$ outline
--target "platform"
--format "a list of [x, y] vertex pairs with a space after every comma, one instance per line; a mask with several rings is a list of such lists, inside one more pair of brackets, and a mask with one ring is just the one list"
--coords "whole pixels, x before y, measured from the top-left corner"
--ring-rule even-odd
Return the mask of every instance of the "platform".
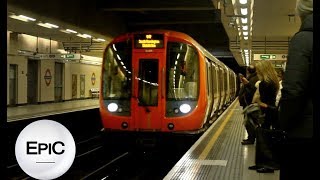
[[254, 170], [249, 170], [248, 167], [254, 165], [255, 157], [255, 145], [242, 145], [241, 141], [247, 137], [246, 131], [243, 122], [242, 108], [236, 99], [233, 103], [203, 135], [198, 140], [185, 154], [175, 165], [165, 177], [164, 180], [193, 180], [197, 179], [206, 180], [279, 180], [279, 169], [273, 173], [259, 173]]
[[90, 109], [99, 108], [99, 99], [85, 99], [81, 100], [74, 100], [62, 102], [53, 103], [49, 103], [32, 105], [26, 105], [14, 107], [8, 107], [7, 110], [7, 122], [11, 122], [21, 120], [40, 117], [45, 116], [70, 112], [79, 111]]

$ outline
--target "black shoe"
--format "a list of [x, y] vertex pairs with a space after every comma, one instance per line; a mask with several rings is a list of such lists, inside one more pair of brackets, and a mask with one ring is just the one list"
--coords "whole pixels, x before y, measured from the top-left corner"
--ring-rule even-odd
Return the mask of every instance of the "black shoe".
[[254, 144], [254, 141], [248, 140], [246, 141], [242, 141], [241, 144], [244, 145], [249, 145]]
[[265, 167], [263, 167], [256, 170], [258, 173], [274, 173], [274, 169], [269, 168]]
[[253, 166], [249, 166], [248, 169], [251, 170], [257, 170], [261, 168], [263, 168], [263, 167], [255, 165]]

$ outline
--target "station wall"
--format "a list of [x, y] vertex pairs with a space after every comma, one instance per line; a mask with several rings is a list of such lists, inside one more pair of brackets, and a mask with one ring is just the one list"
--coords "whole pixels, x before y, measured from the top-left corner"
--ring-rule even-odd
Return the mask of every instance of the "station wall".
[[[29, 53], [59, 53], [58, 49], [61, 48], [61, 43], [52, 40], [21, 34], [8, 32], [7, 41], [8, 49], [7, 54], [8, 64], [7, 68], [8, 70], [7, 79], [8, 77], [7, 90], [8, 94], [7, 99], [7, 105], [16, 105], [30, 104], [28, 90], [36, 88], [36, 98], [34, 103], [43, 103], [47, 102], [60, 101], [83, 98], [91, 98], [90, 89], [93, 88], [99, 88], [100, 84], [101, 65], [96, 65], [79, 63], [61, 62], [61, 60], [43, 59], [35, 59], [29, 55], [25, 55], [18, 53], [19, 49]], [[31, 72], [29, 72], [28, 66], [31, 61], [35, 62], [37, 76], [31, 86], [30, 84], [30, 76]], [[57, 65], [60, 64], [61, 70], [61, 74], [59, 75], [55, 74]], [[57, 89], [62, 88], [61, 97], [57, 101]], [[58, 76], [62, 78], [62, 87], [55, 81]], [[9, 81], [15, 76], [16, 87], [11, 89], [13, 80]], [[12, 94], [15, 94], [15, 102], [12, 104]], [[15, 74], [12, 70], [12, 65], [15, 66]], [[16, 92], [12, 92], [12, 89], [15, 89]]]

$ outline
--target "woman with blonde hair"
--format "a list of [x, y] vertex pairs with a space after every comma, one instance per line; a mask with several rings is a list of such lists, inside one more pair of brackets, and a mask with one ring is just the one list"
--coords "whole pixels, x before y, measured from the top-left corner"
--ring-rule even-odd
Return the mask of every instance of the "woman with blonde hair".
[[[260, 81], [259, 86], [260, 88], [260, 83], [262, 86], [262, 96], [259, 90], [260, 95], [260, 99], [259, 96], [254, 97], [253, 102], [253, 103], [257, 103], [263, 108], [268, 108], [268, 105], [275, 106], [275, 100], [279, 86], [279, 82], [276, 70], [275, 69], [270, 61], [259, 61], [255, 63], [257, 74], [258, 77]], [[267, 87], [269, 89], [263, 89]], [[268, 87], [272, 88], [270, 90]], [[262, 85], [261, 83], [262, 81], [263, 83]], [[262, 97], [262, 99], [261, 100], [261, 95]]]
[[259, 61], [255, 63], [257, 74], [259, 79], [259, 83], [257, 83], [257, 89], [253, 98], [253, 103], [257, 103], [260, 107], [263, 114], [265, 115], [264, 120], [261, 124], [259, 124], [256, 130], [256, 136], [257, 140], [256, 145], [256, 150], [255, 161], [256, 165], [248, 167], [252, 170], [257, 170], [257, 172], [264, 173], [271, 173], [275, 170], [279, 169], [279, 165], [275, 161], [272, 150], [271, 145], [268, 141], [268, 138], [264, 130], [270, 130], [271, 126], [274, 126], [277, 116], [276, 106], [275, 105], [277, 93], [279, 89], [279, 81], [275, 69], [270, 61]]

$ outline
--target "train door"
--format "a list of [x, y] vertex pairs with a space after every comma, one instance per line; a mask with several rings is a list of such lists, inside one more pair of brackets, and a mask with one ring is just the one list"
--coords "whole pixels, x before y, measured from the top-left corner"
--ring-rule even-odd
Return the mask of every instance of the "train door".
[[217, 112], [217, 111], [219, 104], [220, 99], [219, 98], [219, 84], [218, 73], [219, 69], [218, 68], [215, 64], [216, 63], [211, 62], [212, 68], [212, 74], [213, 90], [212, 88], [213, 98], [212, 111], [211, 118], [215, 117], [214, 116]]
[[9, 105], [16, 105], [17, 101], [17, 72], [18, 66], [15, 64], [10, 64], [9, 75], [9, 93], [8, 91], [9, 97]]
[[37, 103], [38, 97], [38, 61], [36, 60], [30, 60], [29, 58], [28, 62], [28, 66], [27, 81], [27, 101], [29, 104], [33, 104]]
[[162, 53], [135, 53], [133, 58], [134, 78], [133, 91], [134, 97], [132, 105], [135, 110], [133, 113], [133, 119], [135, 126], [145, 130], [155, 131], [161, 129], [161, 120], [164, 116], [163, 103], [163, 95], [161, 89], [163, 85], [161, 79], [163, 78], [164, 72], [163, 66], [160, 60], [164, 59]]
[[219, 107], [219, 111], [220, 109], [221, 111], [224, 104], [225, 94], [224, 87], [224, 83], [223, 85], [224, 81], [224, 71], [222, 67], [220, 65], [219, 67], [219, 84], [221, 84], [220, 89], [220, 98]]
[[207, 108], [209, 116], [208, 114], [207, 118], [208, 116], [208, 120], [209, 122], [212, 117], [211, 115], [212, 113], [212, 109], [214, 101], [213, 96], [213, 87], [212, 70], [211, 63], [207, 60], [206, 59], [207, 77], [207, 90], [208, 104]]

